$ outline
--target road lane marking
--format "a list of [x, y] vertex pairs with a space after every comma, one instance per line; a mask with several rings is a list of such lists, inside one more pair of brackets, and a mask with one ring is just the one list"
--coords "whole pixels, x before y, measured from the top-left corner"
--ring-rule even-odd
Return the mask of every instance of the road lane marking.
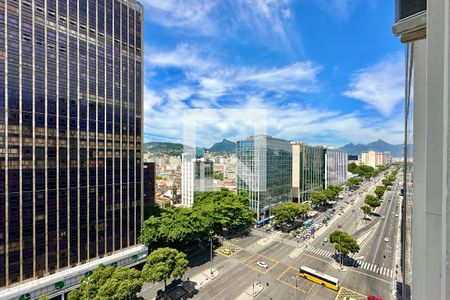
[[372, 278], [386, 283], [388, 284], [392, 284], [392, 282], [386, 280], [370, 274], [359, 271], [353, 269], [349, 269], [349, 271], [361, 274]]
[[[287, 272], [291, 269], [293, 269], [297, 274], [297, 269], [291, 266], [288, 266], [276, 279], [282, 283], [287, 285], [304, 293], [307, 294], [308, 292], [287, 282], [283, 280], [281, 280], [281, 277]], [[300, 276], [299, 279], [301, 278]]]

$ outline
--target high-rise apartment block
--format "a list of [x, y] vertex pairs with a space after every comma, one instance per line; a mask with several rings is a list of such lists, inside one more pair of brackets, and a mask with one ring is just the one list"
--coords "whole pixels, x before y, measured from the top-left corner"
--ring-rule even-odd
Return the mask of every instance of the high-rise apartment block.
[[294, 201], [302, 202], [308, 200], [310, 192], [314, 190], [323, 189], [325, 185], [325, 154], [323, 146], [310, 146], [302, 142], [292, 142], [292, 197]]
[[292, 181], [292, 147], [288, 141], [264, 135], [256, 135], [237, 142], [237, 184], [238, 192], [245, 191], [249, 196], [250, 206], [257, 214], [257, 221], [261, 220], [270, 216], [271, 208], [279, 203], [290, 200], [290, 196]]
[[[29, 0], [18, 1], [6, 0], [0, 2], [0, 288], [45, 276], [110, 255], [137, 244], [142, 220], [142, 148], [143, 76], [142, 38], [143, 8], [136, 1], [102, 0]], [[0, 292], [0, 298], [9, 298]], [[31, 298], [40, 294], [32, 292]]]
[[191, 207], [194, 203], [194, 197], [197, 192], [213, 191], [214, 187], [213, 182], [213, 173], [214, 166], [213, 161], [203, 158], [199, 151], [195, 155], [192, 153], [182, 153], [182, 158], [181, 190], [181, 204], [186, 207]]
[[383, 152], [370, 151], [362, 153], [361, 154], [361, 164], [364, 165], [370, 166], [374, 168], [381, 165], [387, 165], [391, 163], [391, 156], [389, 152]]

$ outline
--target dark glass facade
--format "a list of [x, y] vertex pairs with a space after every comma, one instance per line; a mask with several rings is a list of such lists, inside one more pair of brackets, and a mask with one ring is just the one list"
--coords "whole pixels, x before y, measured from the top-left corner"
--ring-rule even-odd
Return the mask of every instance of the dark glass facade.
[[310, 146], [301, 142], [293, 142], [292, 145], [293, 150], [292, 183], [292, 197], [294, 201], [299, 202], [309, 201], [309, 196], [311, 191], [325, 188], [325, 174], [326, 170], [325, 165], [325, 152], [323, 147], [319, 146]]
[[143, 216], [142, 153], [142, 68], [142, 5], [133, 1], [105, 0], [24, 0], [20, 1], [0, 0], [0, 288], [29, 279], [42, 277], [70, 266], [74, 266], [136, 244]]
[[238, 191], [247, 191], [249, 195], [250, 207], [256, 211], [258, 220], [269, 217], [271, 212], [271, 208], [282, 202], [289, 201], [291, 197], [292, 173], [292, 151], [290, 142], [284, 140], [263, 135], [257, 135], [237, 142], [237, 156], [238, 160], [237, 167], [237, 185]]
[[144, 186], [144, 205], [155, 204], [155, 163], [153, 162], [144, 162], [144, 169], [143, 174], [144, 172], [143, 179], [144, 178], [143, 182]]

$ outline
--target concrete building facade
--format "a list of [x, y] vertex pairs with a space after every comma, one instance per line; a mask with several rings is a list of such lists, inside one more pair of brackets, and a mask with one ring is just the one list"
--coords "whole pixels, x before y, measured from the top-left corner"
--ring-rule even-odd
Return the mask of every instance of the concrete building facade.
[[194, 197], [197, 192], [213, 191], [214, 189], [213, 177], [214, 171], [214, 165], [213, 161], [203, 158], [199, 158], [190, 153], [184, 153], [182, 156], [181, 193], [181, 204], [185, 207], [191, 207], [194, 203]]
[[383, 165], [387, 165], [391, 163], [391, 156], [389, 152], [385, 152], [367, 151], [369, 152], [365, 152], [361, 153], [361, 159], [360, 163], [363, 165], [371, 166], [371, 167], [375, 168], [378, 166]]

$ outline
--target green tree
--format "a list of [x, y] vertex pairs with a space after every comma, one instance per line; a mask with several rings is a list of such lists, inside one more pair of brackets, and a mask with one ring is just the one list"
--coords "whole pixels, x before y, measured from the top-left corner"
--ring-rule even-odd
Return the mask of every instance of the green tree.
[[292, 224], [296, 218], [302, 217], [309, 210], [309, 206], [304, 203], [298, 203], [288, 201], [290, 202], [284, 202], [279, 204], [272, 208], [272, 213], [276, 220], [280, 223]]
[[248, 199], [245, 199], [245, 194], [236, 195], [230, 191], [223, 188], [222, 190], [210, 192], [201, 192], [196, 194], [194, 200], [193, 211], [209, 221], [214, 233], [219, 234], [228, 233], [249, 225], [254, 221], [254, 212], [249, 209], [248, 203]]
[[365, 200], [365, 204], [369, 205], [372, 209], [381, 205], [380, 200], [375, 197], [371, 195], [366, 195]]
[[173, 278], [171, 277], [177, 278], [182, 277], [186, 271], [188, 266], [188, 262], [186, 254], [175, 249], [169, 248], [160, 248], [150, 253], [146, 260], [145, 264], [142, 270], [142, 276], [145, 281], [154, 282], [164, 282], [165, 286], [168, 279]]
[[213, 177], [215, 178], [213, 179], [219, 180], [223, 180], [224, 178], [224, 174], [221, 172], [214, 172]]
[[143, 283], [141, 276], [141, 272], [135, 269], [123, 267], [105, 266], [101, 264], [91, 275], [82, 279], [80, 287], [69, 292], [68, 297], [69, 300], [88, 300], [92, 299], [97, 300], [104, 300], [108, 299], [119, 300], [125, 299], [130, 300], [138, 299], [137, 295], [140, 291]]
[[356, 177], [352, 177], [354, 178], [349, 178], [347, 182], [347, 186], [352, 187], [359, 185], [363, 180], [363, 179]]
[[370, 206], [366, 205], [364, 205], [360, 207], [363, 212], [365, 215], [366, 216], [370, 214], [372, 210]]
[[146, 204], [144, 207], [144, 218], [145, 220], [151, 217], [152, 216], [156, 216], [156, 217], [160, 216], [162, 211], [163, 211], [161, 207], [155, 204]]
[[383, 196], [385, 192], [385, 187], [383, 186], [376, 186], [374, 193], [375, 193], [379, 200], [380, 198], [381, 200], [382, 195]]
[[349, 255], [347, 254], [351, 253], [357, 253], [360, 249], [360, 247], [357, 242], [355, 238], [350, 235], [346, 232], [337, 230], [330, 234], [330, 242], [334, 244], [335, 248], [341, 255], [341, 265], [342, 263], [343, 256]]
[[157, 246], [172, 246], [178, 248], [184, 247], [187, 243], [209, 236], [211, 225], [210, 221], [200, 214], [189, 208], [178, 208], [170, 207], [162, 211], [161, 215], [157, 217], [152, 216], [144, 222], [141, 232], [140, 241], [146, 245], [151, 249], [153, 249]]
[[310, 193], [310, 198], [311, 202], [315, 205], [320, 205], [324, 203], [328, 200], [328, 197], [326, 193], [322, 190], [315, 190], [311, 192]]
[[384, 179], [383, 178], [382, 183], [385, 187], [393, 185], [392, 184], [392, 182], [389, 177], [388, 177]]

